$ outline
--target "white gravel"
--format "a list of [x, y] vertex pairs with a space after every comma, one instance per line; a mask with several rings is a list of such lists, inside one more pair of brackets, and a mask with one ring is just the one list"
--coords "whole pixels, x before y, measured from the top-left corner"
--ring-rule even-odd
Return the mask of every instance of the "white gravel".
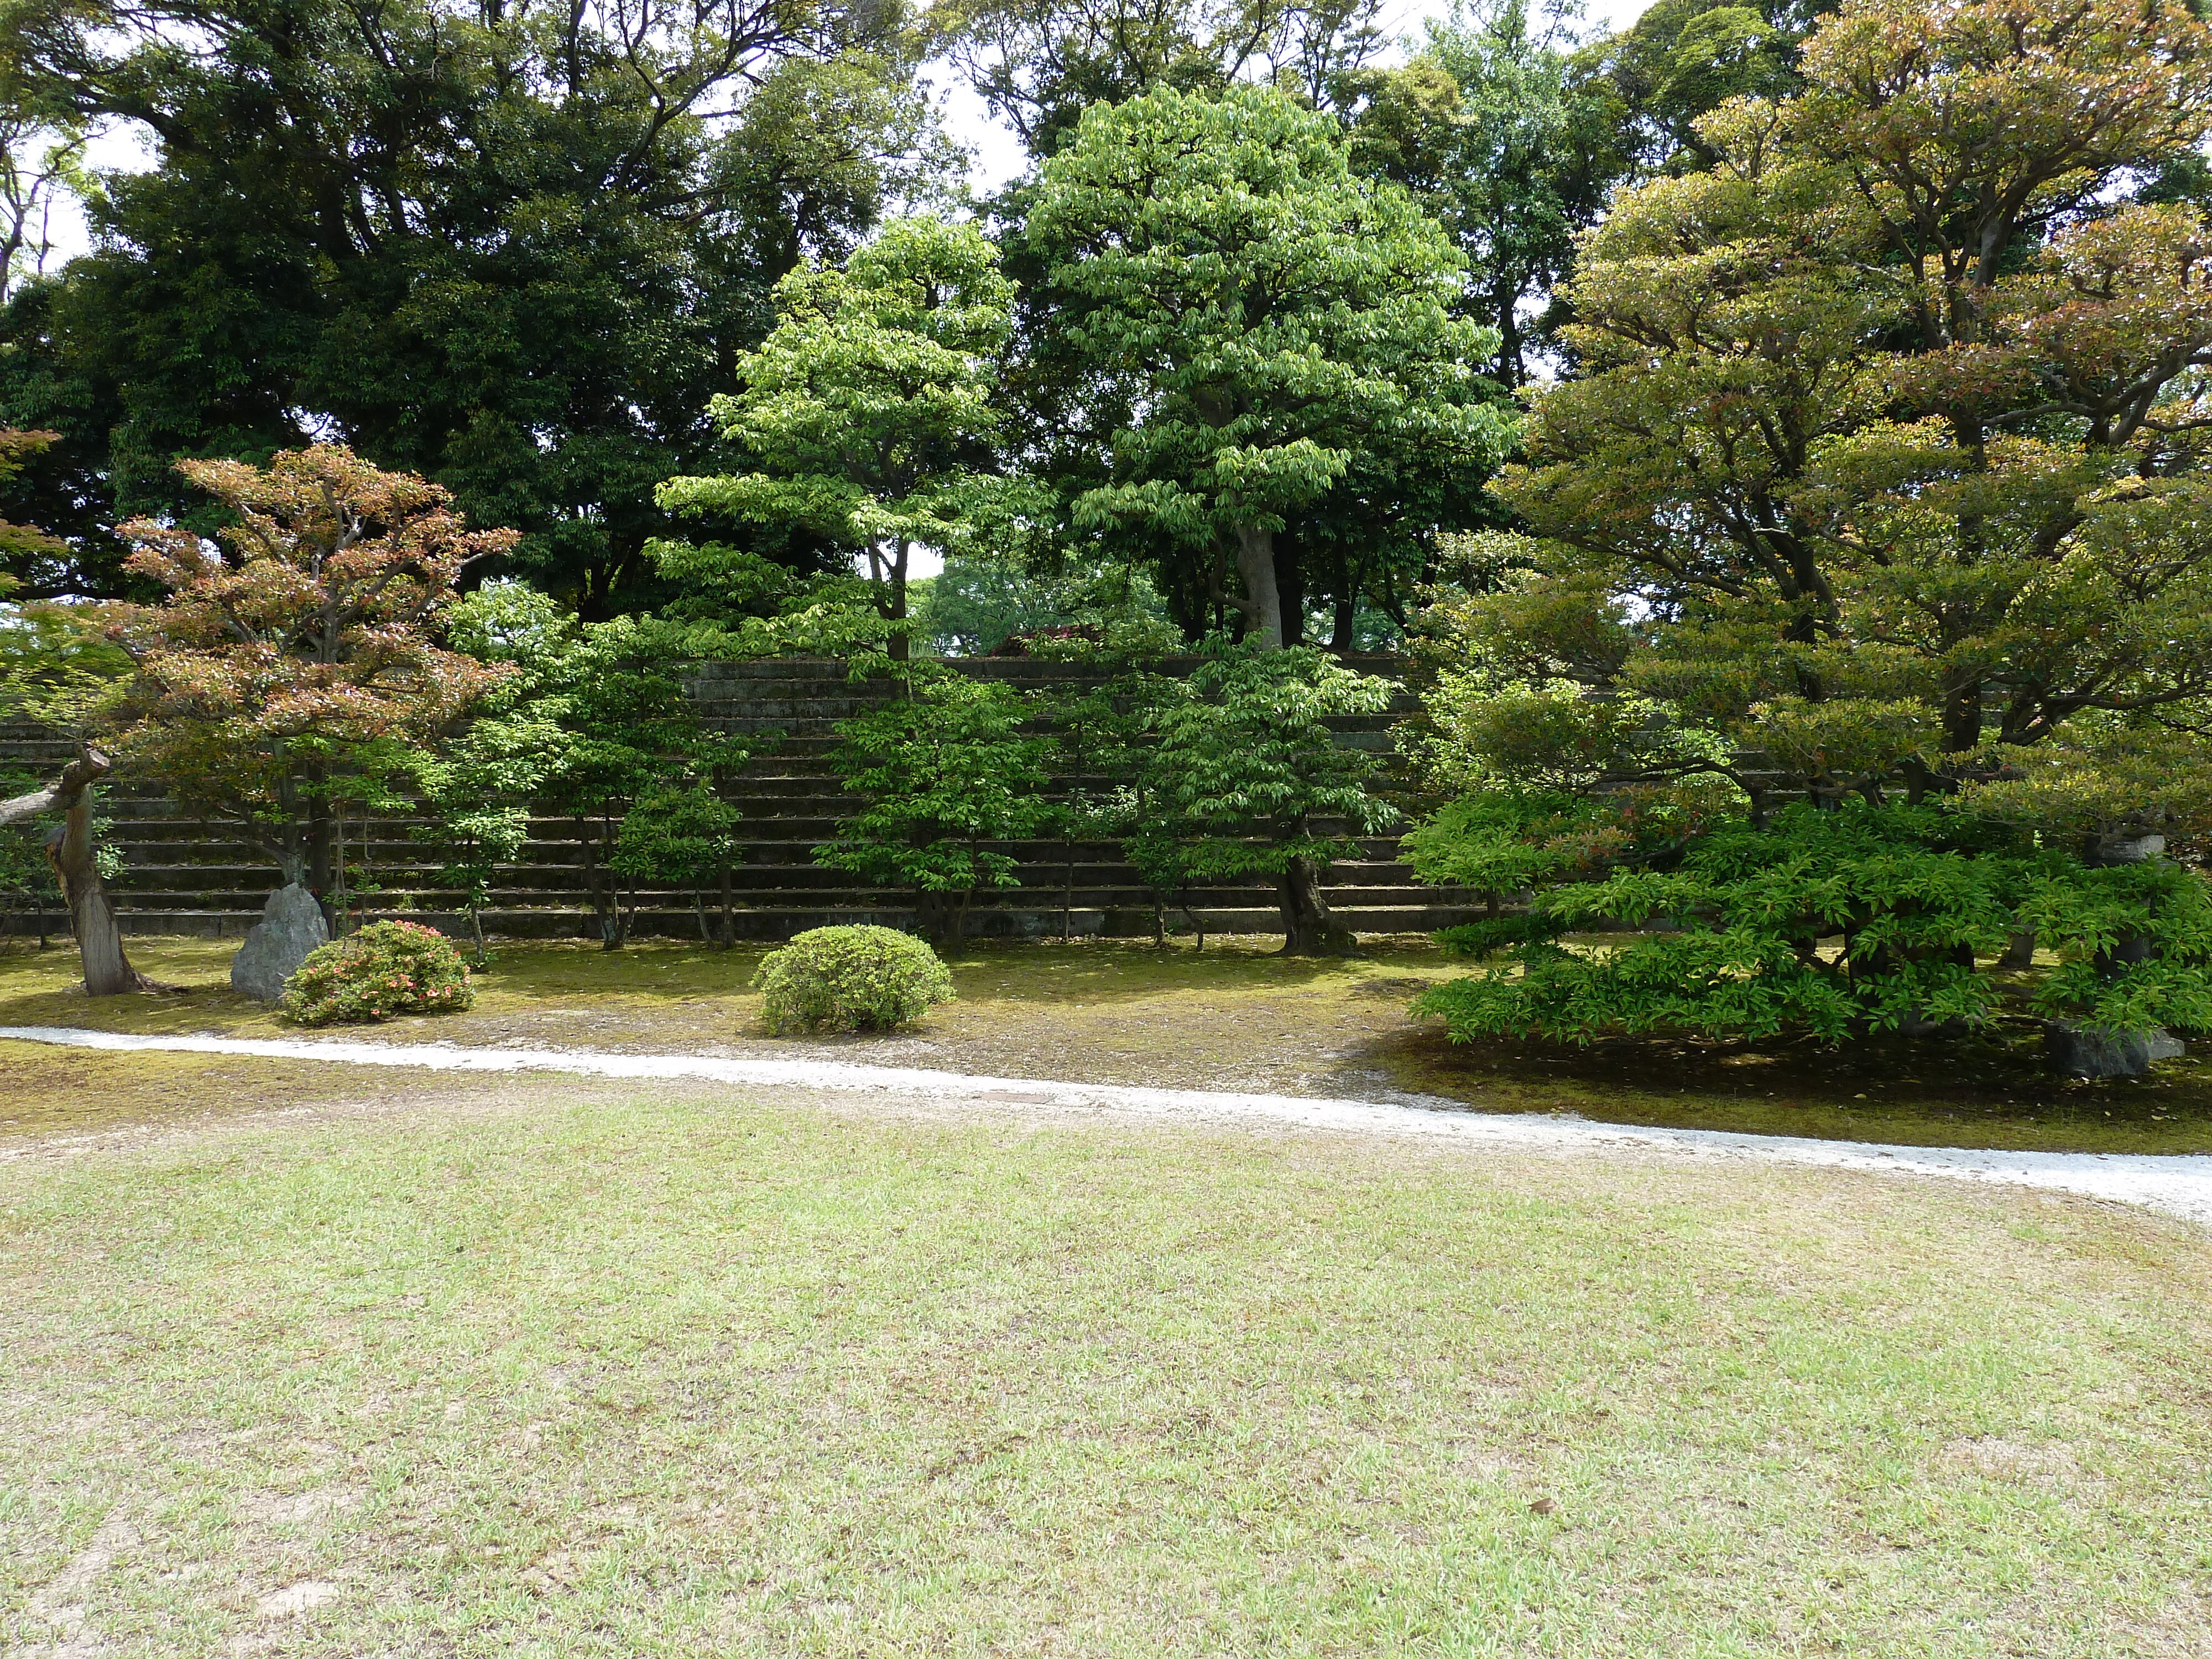
[[1293, 1127], [1450, 1139], [1464, 1144], [1566, 1152], [1585, 1150], [1628, 1151], [1706, 1160], [1741, 1160], [1948, 1178], [2042, 1188], [2140, 1205], [2212, 1225], [2212, 1155], [2166, 1156], [1947, 1149], [1605, 1124], [1554, 1115], [1481, 1114], [1457, 1103], [1405, 1095], [1383, 1102], [1071, 1083], [833, 1062], [542, 1049], [174, 1036], [143, 1036], [54, 1027], [0, 1027], [0, 1038], [109, 1050], [204, 1053], [453, 1072], [543, 1072], [624, 1079], [684, 1079], [898, 1097], [999, 1108], [1020, 1105], [1185, 1123], [1264, 1123]]

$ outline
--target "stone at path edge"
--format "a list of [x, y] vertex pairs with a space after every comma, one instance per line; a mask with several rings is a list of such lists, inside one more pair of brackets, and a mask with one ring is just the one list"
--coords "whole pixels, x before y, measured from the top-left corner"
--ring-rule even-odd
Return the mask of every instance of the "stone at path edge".
[[295, 884], [276, 890], [267, 901], [261, 921], [250, 930], [232, 965], [231, 980], [234, 991], [264, 1002], [279, 1000], [285, 981], [312, 951], [330, 939], [327, 923], [319, 902], [305, 887]]

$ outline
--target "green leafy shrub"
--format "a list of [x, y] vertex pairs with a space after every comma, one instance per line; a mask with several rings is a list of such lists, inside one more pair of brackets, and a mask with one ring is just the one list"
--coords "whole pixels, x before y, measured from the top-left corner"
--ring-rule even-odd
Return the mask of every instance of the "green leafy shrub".
[[840, 926], [804, 932], [765, 958], [752, 983], [765, 994], [764, 1017], [771, 1030], [892, 1030], [912, 1024], [932, 1006], [954, 1000], [950, 975], [930, 946], [920, 938], [876, 926]]
[[[1791, 805], [1759, 828], [1741, 821], [1705, 822], [1671, 848], [1649, 817], [1640, 826], [1619, 813], [1617, 838], [1582, 833], [1586, 825], [1562, 811], [1516, 845], [1498, 836], [1503, 810], [1439, 813], [1414, 851], [1417, 870], [1502, 882], [1501, 869], [1536, 886], [1528, 912], [1449, 929], [1437, 937], [1453, 954], [1497, 964], [1424, 994], [1415, 1012], [1443, 1017], [1455, 1039], [1531, 1035], [1570, 1042], [1660, 1031], [1754, 1039], [1803, 1031], [1835, 1043], [1860, 1032], [1918, 1032], [1988, 1020], [2014, 988], [1994, 963], [2015, 937], [2031, 933], [2060, 959], [2027, 998], [2033, 1012], [2112, 1030], [2203, 1029], [2212, 1020], [2212, 895], [2198, 872], [2161, 860], [2100, 868], [2020, 830], [1948, 805], [1849, 803], [1827, 811]], [[1565, 936], [1601, 929], [1628, 929], [1611, 949], [1577, 948]], [[1556, 869], [1537, 868], [1537, 854], [1559, 854]]]
[[969, 679], [952, 673], [908, 672], [908, 696], [837, 725], [842, 742], [831, 757], [848, 790], [868, 796], [867, 805], [840, 825], [839, 839], [816, 848], [816, 863], [911, 893], [918, 927], [939, 947], [956, 945], [962, 938], [967, 913], [982, 889], [1018, 886], [1018, 861], [1002, 845], [1033, 837], [1050, 825], [1054, 810], [1044, 796], [1050, 738], [1019, 735], [1036, 710], [1031, 702], [1003, 682]]
[[286, 983], [281, 1006], [291, 1022], [308, 1025], [383, 1021], [399, 1014], [461, 1011], [472, 1006], [474, 995], [468, 969], [453, 942], [434, 929], [410, 922], [377, 922], [311, 952]]

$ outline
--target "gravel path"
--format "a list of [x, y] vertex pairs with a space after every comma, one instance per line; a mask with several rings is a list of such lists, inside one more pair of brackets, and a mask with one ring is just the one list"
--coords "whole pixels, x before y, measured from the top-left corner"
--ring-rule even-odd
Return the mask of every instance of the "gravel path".
[[117, 1051], [173, 1051], [470, 1073], [540, 1072], [622, 1079], [681, 1079], [864, 1094], [994, 1108], [1027, 1104], [1076, 1113], [1202, 1124], [1266, 1123], [1293, 1127], [1448, 1139], [1464, 1144], [1566, 1152], [1595, 1150], [1640, 1152], [1707, 1160], [1760, 1162], [1950, 1178], [2049, 1189], [2144, 1206], [2212, 1225], [2212, 1155], [2170, 1156], [1959, 1150], [1603, 1124], [1551, 1115], [1481, 1114], [1458, 1103], [1406, 1095], [1379, 1102], [1024, 1079], [844, 1063], [553, 1049], [129, 1035], [52, 1027], [0, 1027], [0, 1038]]

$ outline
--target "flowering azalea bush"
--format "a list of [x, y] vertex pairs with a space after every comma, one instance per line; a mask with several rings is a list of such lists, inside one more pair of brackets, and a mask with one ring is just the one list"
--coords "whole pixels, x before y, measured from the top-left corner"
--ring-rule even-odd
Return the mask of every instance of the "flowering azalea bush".
[[386, 921], [369, 925], [352, 935], [315, 949], [286, 982], [281, 1006], [287, 1019], [306, 1025], [381, 1022], [399, 1014], [462, 1011], [473, 1005], [474, 994], [468, 969], [453, 942], [432, 928], [407, 922]]
[[842, 926], [803, 932], [764, 960], [752, 983], [765, 994], [764, 1017], [771, 1030], [891, 1030], [912, 1024], [932, 1006], [955, 1000], [949, 973], [927, 942], [880, 926]]

